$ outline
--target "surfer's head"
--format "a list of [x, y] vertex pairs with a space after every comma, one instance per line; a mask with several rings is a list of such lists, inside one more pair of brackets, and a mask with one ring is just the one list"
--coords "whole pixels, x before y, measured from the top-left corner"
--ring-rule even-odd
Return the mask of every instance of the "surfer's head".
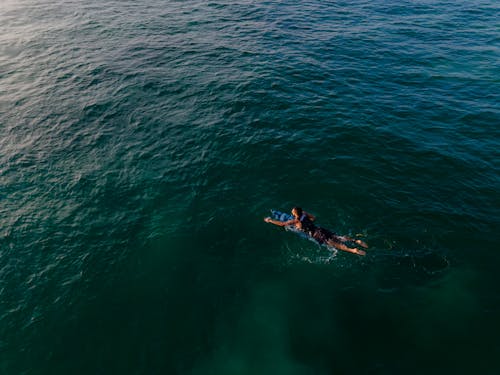
[[294, 217], [298, 218], [302, 216], [303, 212], [302, 208], [298, 207], [293, 207], [291, 212]]

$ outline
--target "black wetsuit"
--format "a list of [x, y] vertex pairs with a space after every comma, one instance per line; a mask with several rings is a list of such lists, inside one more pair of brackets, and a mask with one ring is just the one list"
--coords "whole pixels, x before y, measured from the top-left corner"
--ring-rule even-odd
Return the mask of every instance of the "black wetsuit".
[[301, 230], [306, 233], [307, 233], [312, 236], [316, 229], [316, 227], [315, 225], [306, 214], [302, 214], [299, 219], [299, 220], [301, 224]]
[[316, 226], [305, 213], [298, 219], [301, 223], [301, 230], [308, 234], [318, 242], [318, 243], [323, 244], [330, 240], [336, 241], [336, 235], [332, 232], [324, 228]]

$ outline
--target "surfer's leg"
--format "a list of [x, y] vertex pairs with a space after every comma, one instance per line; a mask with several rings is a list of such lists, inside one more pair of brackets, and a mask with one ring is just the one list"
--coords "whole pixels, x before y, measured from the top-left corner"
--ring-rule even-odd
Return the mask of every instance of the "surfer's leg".
[[356, 254], [364, 256], [366, 253], [365, 251], [357, 249], [358, 248], [351, 248], [347, 246], [343, 243], [335, 240], [336, 239], [329, 239], [327, 242], [328, 245], [336, 248], [336, 249]]
[[368, 248], [368, 245], [363, 241], [359, 239], [355, 239], [354, 242], [355, 243], [358, 245], [359, 245], [365, 248]]
[[368, 246], [364, 241], [357, 239], [352, 238], [347, 236], [339, 236], [335, 235], [335, 240], [342, 243], [351, 242], [355, 243], [365, 248], [368, 248]]

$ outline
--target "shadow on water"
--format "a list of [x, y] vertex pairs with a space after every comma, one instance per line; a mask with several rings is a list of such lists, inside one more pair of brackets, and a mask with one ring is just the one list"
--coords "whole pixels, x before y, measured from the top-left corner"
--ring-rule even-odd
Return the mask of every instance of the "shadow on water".
[[[297, 246], [286, 244], [276, 257], [292, 257], [283, 262], [276, 261], [276, 271], [279, 276], [266, 278], [250, 288], [250, 294], [240, 315], [219, 323], [225, 333], [217, 340], [222, 347], [208, 355], [210, 359], [202, 364], [197, 373], [250, 373], [254, 370], [260, 373], [338, 373], [373, 373], [377, 374], [398, 373], [441, 373], [445, 371], [471, 371], [478, 366], [487, 369], [491, 367], [489, 362], [473, 365], [474, 361], [495, 354], [494, 335], [485, 333], [479, 318], [482, 314], [480, 299], [475, 294], [475, 274], [469, 269], [452, 264], [441, 252], [424, 249], [402, 252], [373, 250], [370, 256], [362, 258], [343, 253], [332, 255], [313, 246]], [[268, 367], [259, 366], [269, 353], [272, 358]], [[469, 343], [470, 338], [477, 340], [479, 346], [471, 348]]]

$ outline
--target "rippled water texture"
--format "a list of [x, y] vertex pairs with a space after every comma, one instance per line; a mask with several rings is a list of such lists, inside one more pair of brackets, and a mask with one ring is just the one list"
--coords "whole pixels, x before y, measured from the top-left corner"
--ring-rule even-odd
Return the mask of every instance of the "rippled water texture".
[[[209, 1], [1, 1], [0, 10], [0, 373], [5, 374], [371, 374], [499, 374], [500, 295], [497, 266], [499, 262], [500, 116], [500, 7], [496, 0], [447, 1]], [[297, 204], [316, 215], [320, 224], [341, 233], [359, 235], [371, 245], [366, 257], [334, 253], [262, 221], [271, 208], [287, 210]]]

